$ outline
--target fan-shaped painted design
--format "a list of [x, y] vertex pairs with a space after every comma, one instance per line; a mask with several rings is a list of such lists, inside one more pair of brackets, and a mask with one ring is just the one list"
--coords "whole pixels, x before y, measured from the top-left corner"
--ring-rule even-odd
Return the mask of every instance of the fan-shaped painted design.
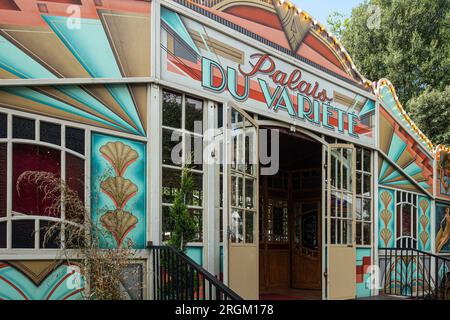
[[388, 158], [380, 157], [379, 164], [379, 183], [388, 186], [394, 186], [398, 188], [410, 191], [420, 191], [420, 188], [431, 192], [433, 180], [433, 161], [430, 155], [424, 151], [422, 146], [402, 129], [399, 125], [386, 111], [380, 108], [380, 148]]
[[117, 176], [122, 176], [129, 165], [136, 161], [139, 157], [138, 153], [133, 149], [129, 146], [119, 141], [114, 142], [110, 142], [100, 148], [100, 152], [102, 153], [103, 157], [109, 161], [113, 167], [115, 171]]
[[397, 122], [401, 123], [406, 129], [409, 134], [417, 139], [425, 150], [432, 152], [434, 148], [431, 142], [420, 130], [413, 122], [404, 110], [399, 101], [394, 88], [392, 84], [386, 79], [383, 79], [379, 81], [377, 89], [378, 96], [381, 100], [383, 107], [387, 108], [395, 117]]
[[386, 272], [385, 283], [387, 288], [391, 294], [406, 295], [410, 295], [427, 288], [428, 284], [424, 282], [424, 274], [428, 274], [428, 271], [420, 259], [418, 264], [416, 257], [412, 257], [405, 258], [407, 257], [399, 258], [401, 257], [394, 258]]
[[393, 232], [391, 223], [393, 215], [392, 210], [393, 201], [393, 197], [390, 191], [383, 191], [380, 188], [380, 208], [382, 208], [379, 215], [381, 221], [380, 226], [380, 238], [383, 242], [382, 247], [389, 247], [391, 241], [393, 237]]
[[419, 223], [418, 228], [419, 240], [418, 245], [419, 245], [418, 249], [424, 251], [430, 251], [431, 249], [431, 219], [431, 203], [430, 199], [419, 195], [418, 203], [419, 203], [418, 217]]
[[[142, 174], [146, 169], [146, 146], [143, 142], [96, 133], [92, 134], [92, 183], [93, 197], [99, 200], [93, 202], [91, 210], [93, 221], [101, 223], [106, 230], [100, 238], [100, 248], [119, 248], [128, 237], [134, 249], [144, 249], [146, 245], [146, 203], [145, 198], [146, 176]], [[110, 174], [114, 170], [115, 175], [110, 177]], [[130, 204], [131, 197], [135, 200]], [[111, 237], [105, 235], [113, 235]]]
[[[82, 15], [76, 21], [67, 15], [71, 3], [64, 1], [58, 4], [42, 4], [35, 0], [18, 2], [16, 11], [0, 7], [0, 78], [19, 79], [45, 79], [56, 80], [60, 78], [99, 78], [150, 77], [150, 3], [142, 1], [130, 0], [126, 9], [117, 1], [104, 0], [100, 2], [88, 0], [80, 4]], [[138, 135], [145, 135], [147, 112], [147, 85], [135, 85], [115, 84], [113, 85], [57, 86], [53, 88], [36, 89], [18, 88], [5, 97], [0, 97], [0, 106], [24, 110], [23, 104], [33, 104], [28, 111]], [[50, 100], [57, 99], [59, 103], [42, 103], [36, 104], [32, 97], [38, 92]]]
[[137, 186], [131, 181], [122, 177], [110, 177], [101, 183], [101, 187], [102, 191], [112, 199], [117, 208], [121, 209], [125, 206], [129, 199], [133, 197], [138, 191]]
[[129, 212], [119, 209], [113, 211], [109, 211], [100, 218], [102, 224], [114, 237], [117, 243], [118, 247], [120, 247], [127, 234], [137, 225], [138, 219], [133, 215]]

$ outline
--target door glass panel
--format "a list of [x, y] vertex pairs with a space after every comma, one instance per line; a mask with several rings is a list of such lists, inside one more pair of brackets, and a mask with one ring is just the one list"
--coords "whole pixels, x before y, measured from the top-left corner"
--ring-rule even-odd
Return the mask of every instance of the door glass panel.
[[245, 193], [246, 199], [246, 204], [245, 204], [247, 209], [254, 209], [254, 203], [255, 199], [254, 190], [254, 183], [253, 179], [246, 179], [245, 182], [246, 189]]
[[330, 173], [331, 177], [330, 182], [330, 200], [331, 204], [330, 209], [331, 224], [330, 229], [331, 232], [330, 237], [331, 244], [345, 245], [349, 245], [353, 244], [353, 224], [354, 214], [353, 212], [355, 208], [353, 203], [354, 199], [353, 186], [353, 164], [354, 149], [351, 147], [331, 147], [330, 158]]
[[231, 242], [238, 243], [242, 243], [243, 241], [243, 212], [242, 210], [232, 209], [231, 218], [230, 228], [231, 236]]
[[248, 211], [247, 210], [245, 217], [245, 242], [248, 243], [253, 243], [254, 241], [254, 212]]
[[230, 117], [231, 121], [231, 128], [230, 139], [231, 145], [229, 149], [231, 153], [230, 178], [231, 187], [230, 206], [231, 211], [229, 220], [230, 234], [230, 241], [233, 243], [247, 243], [251, 244], [255, 242], [256, 214], [255, 210], [256, 208], [257, 173], [255, 157], [256, 151], [256, 145], [257, 129], [250, 120], [244, 117], [237, 111], [232, 108]]

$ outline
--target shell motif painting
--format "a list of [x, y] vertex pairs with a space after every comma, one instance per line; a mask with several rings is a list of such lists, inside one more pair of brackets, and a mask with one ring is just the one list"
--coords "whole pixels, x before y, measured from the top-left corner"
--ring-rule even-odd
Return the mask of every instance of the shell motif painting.
[[118, 209], [122, 209], [131, 198], [138, 192], [138, 188], [132, 181], [119, 176], [117, 177], [110, 177], [105, 180], [101, 183], [101, 188], [104, 193], [109, 196], [114, 203]]
[[135, 227], [139, 220], [129, 212], [125, 211], [121, 209], [118, 209], [113, 211], [109, 211], [100, 218], [102, 225], [112, 234], [116, 241], [119, 247], [122, 245], [123, 241], [128, 233]]
[[420, 207], [422, 211], [422, 213], [419, 219], [419, 222], [421, 226], [423, 231], [421, 232], [420, 233], [419, 237], [421, 241], [424, 248], [425, 248], [427, 244], [429, 239], [429, 235], [427, 231], [426, 232], [429, 221], [429, 219], [427, 216], [427, 211], [429, 206], [429, 202], [427, 200], [423, 199], [420, 202]]
[[110, 142], [100, 148], [100, 152], [105, 159], [110, 162], [115, 171], [117, 176], [123, 176], [123, 175], [127, 168], [129, 166], [139, 158], [139, 156], [137, 152], [129, 146], [119, 141], [114, 142]]
[[109, 142], [100, 147], [100, 152], [105, 159], [111, 164], [115, 172], [116, 176], [107, 177], [100, 183], [100, 187], [103, 193], [107, 195], [112, 201], [115, 207], [115, 210], [109, 210], [100, 217], [100, 221], [105, 229], [111, 233], [119, 247], [121, 246], [126, 236], [139, 222], [137, 217], [133, 215], [131, 211], [125, 211], [125, 207], [129, 200], [135, 196], [138, 192], [138, 186], [132, 181], [124, 177], [127, 168], [136, 161], [139, 157], [138, 153], [128, 145], [119, 141]]
[[392, 199], [392, 195], [388, 192], [385, 191], [381, 193], [380, 197], [384, 207], [380, 214], [380, 218], [381, 218], [384, 224], [384, 228], [382, 228], [380, 232], [380, 236], [384, 243], [386, 247], [387, 247], [389, 243], [392, 238], [392, 233], [389, 229], [388, 227], [393, 215], [392, 214], [392, 213], [389, 209], [389, 204], [391, 203]]

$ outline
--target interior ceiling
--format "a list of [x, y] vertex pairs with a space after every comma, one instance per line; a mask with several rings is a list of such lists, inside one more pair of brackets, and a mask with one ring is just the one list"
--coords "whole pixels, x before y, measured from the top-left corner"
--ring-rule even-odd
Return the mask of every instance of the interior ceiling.
[[280, 132], [280, 170], [296, 170], [308, 168], [316, 168], [321, 166], [321, 145], [318, 143], [298, 134], [292, 134], [284, 132]]

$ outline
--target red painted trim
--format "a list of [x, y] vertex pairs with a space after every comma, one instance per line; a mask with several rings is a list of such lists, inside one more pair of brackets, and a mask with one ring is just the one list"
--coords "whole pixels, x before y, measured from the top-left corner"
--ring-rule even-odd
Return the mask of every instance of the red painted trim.
[[8, 280], [2, 276], [0, 274], [0, 279], [6, 282], [7, 283], [17, 291], [25, 300], [29, 300], [25, 295], [18, 287]]

